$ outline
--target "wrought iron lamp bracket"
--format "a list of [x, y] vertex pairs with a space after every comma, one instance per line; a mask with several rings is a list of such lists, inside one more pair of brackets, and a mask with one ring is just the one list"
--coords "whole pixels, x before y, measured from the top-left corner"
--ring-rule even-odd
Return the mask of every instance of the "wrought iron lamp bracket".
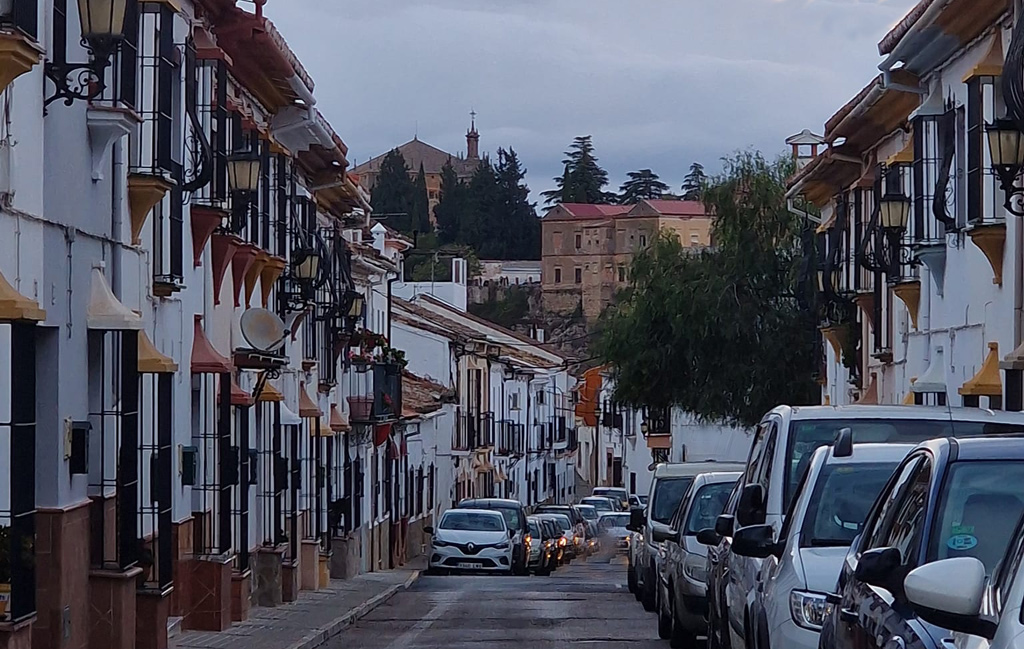
[[72, 106], [75, 100], [91, 101], [99, 97], [106, 89], [105, 71], [118, 48], [121, 38], [96, 38], [91, 41], [82, 38], [82, 44], [89, 54], [91, 60], [86, 63], [75, 63], [47, 61], [44, 66], [44, 74], [55, 86], [54, 93], [44, 100], [44, 112], [54, 101], [61, 100], [67, 106]]
[[993, 167], [999, 179], [1002, 190], [1005, 196], [1004, 208], [1010, 213], [1019, 217], [1024, 217], [1024, 187], [1017, 185], [1017, 179], [1021, 170], [1003, 165]]

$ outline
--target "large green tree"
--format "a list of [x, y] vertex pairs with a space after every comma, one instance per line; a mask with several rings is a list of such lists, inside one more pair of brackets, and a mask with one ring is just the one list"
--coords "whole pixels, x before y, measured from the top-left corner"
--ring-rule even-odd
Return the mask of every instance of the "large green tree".
[[707, 179], [703, 165], [697, 161], [691, 164], [688, 174], [684, 178], [682, 189], [684, 200], [695, 201], [701, 201], [703, 191], [707, 181]]
[[372, 193], [371, 200], [374, 213], [381, 216], [390, 226], [407, 233], [418, 229], [418, 218], [416, 202], [417, 187], [410, 177], [410, 172], [403, 155], [395, 148], [387, 154], [382, 162]]
[[621, 185], [618, 197], [619, 205], [632, 205], [644, 199], [660, 199], [669, 188], [651, 169], [644, 169], [629, 173], [627, 181]]
[[429, 200], [424, 166], [421, 162], [413, 187], [413, 193], [411, 199], [410, 207], [411, 219], [414, 224], [415, 229], [422, 233], [434, 231], [430, 219]]
[[556, 189], [543, 192], [546, 204], [567, 203], [605, 203], [614, 202], [616, 195], [606, 193], [604, 189], [608, 183], [608, 174], [598, 163], [591, 136], [581, 136], [575, 138], [565, 155], [563, 162], [565, 171], [562, 176], [554, 178]]
[[442, 244], [450, 244], [460, 240], [461, 217], [465, 209], [466, 190], [464, 185], [449, 160], [442, 169], [439, 201], [434, 210], [439, 239]]
[[496, 200], [488, 222], [492, 225], [487, 233], [488, 238], [480, 243], [478, 250], [483, 258], [504, 259], [539, 259], [541, 229], [534, 204], [529, 201], [529, 189], [525, 181], [526, 173], [514, 149], [498, 149], [498, 162], [495, 169], [497, 186]]
[[703, 196], [709, 212], [716, 215], [713, 231], [714, 248], [691, 250], [670, 234], [663, 234], [632, 260], [629, 286], [601, 318], [596, 346], [599, 354], [611, 367], [616, 380], [616, 398], [629, 405], [659, 407], [678, 406], [704, 420], [754, 425], [766, 411], [780, 403], [803, 404], [816, 402], [819, 392], [813, 378], [817, 365], [817, 318], [802, 305], [800, 271], [805, 253], [801, 243], [802, 222], [786, 208], [785, 181], [793, 166], [787, 157], [771, 163], [756, 153], [741, 153], [725, 161], [724, 173], [710, 181]]

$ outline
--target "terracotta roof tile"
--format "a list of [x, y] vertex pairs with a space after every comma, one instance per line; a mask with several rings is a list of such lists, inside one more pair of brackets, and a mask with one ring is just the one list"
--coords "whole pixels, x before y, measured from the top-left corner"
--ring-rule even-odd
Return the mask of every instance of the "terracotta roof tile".
[[402, 391], [403, 410], [408, 410], [415, 414], [427, 414], [442, 409], [442, 398], [450, 391], [442, 385], [427, 378], [418, 376], [409, 371], [403, 370]]
[[706, 212], [704, 204], [698, 201], [672, 200], [646, 200], [645, 202], [661, 214], [668, 216], [685, 216], [702, 217], [706, 216]]
[[920, 2], [910, 10], [907, 14], [878, 44], [878, 50], [880, 55], [885, 56], [892, 53], [896, 46], [928, 9], [935, 2], [940, 0], [920, 0]]

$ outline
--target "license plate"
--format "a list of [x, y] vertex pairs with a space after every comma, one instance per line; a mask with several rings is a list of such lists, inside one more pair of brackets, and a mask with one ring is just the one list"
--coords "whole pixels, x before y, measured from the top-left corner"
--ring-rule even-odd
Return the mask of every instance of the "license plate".
[[457, 564], [457, 568], [462, 569], [473, 569], [478, 567], [477, 563], [465, 562], [460, 562]]

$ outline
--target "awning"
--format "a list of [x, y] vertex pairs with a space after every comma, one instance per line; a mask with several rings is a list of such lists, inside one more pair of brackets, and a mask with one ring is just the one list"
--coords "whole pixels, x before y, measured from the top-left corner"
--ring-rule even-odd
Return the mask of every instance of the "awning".
[[177, 372], [179, 366], [171, 358], [158, 351], [144, 330], [138, 331], [138, 372], [142, 374], [172, 374]]
[[335, 431], [332, 430], [325, 420], [325, 417], [321, 417], [317, 419], [317, 426], [312, 431], [318, 432], [321, 437], [332, 437], [335, 435]]
[[297, 426], [303, 423], [302, 419], [283, 403], [279, 403], [280, 411], [280, 421], [281, 425], [292, 426]]
[[[233, 374], [232, 375], [230, 381], [231, 381], [230, 385], [231, 389], [230, 400], [232, 406], [245, 407], [249, 407], [253, 405], [254, 401], [250, 393], [243, 390], [238, 384]], [[220, 391], [218, 389], [218, 404], [219, 402]]]
[[833, 228], [837, 220], [837, 211], [833, 210], [832, 214], [828, 219], [824, 221], [816, 228], [815, 232], [818, 234], [822, 234]]
[[194, 334], [191, 358], [191, 370], [192, 374], [209, 373], [219, 374], [232, 372], [233, 368], [232, 361], [218, 352], [206, 336], [202, 326], [202, 316], [196, 315], [194, 321]]
[[110, 288], [103, 274], [102, 267], [94, 267], [92, 271], [90, 299], [86, 314], [87, 327], [91, 330], [112, 331], [140, 331], [143, 327], [142, 318], [119, 301]]
[[958, 391], [961, 396], [989, 396], [1002, 397], [1002, 386], [999, 370], [998, 343], [991, 341], [988, 345], [989, 351], [981, 368], [975, 376], [964, 383]]
[[385, 423], [383, 424], [379, 424], [375, 426], [374, 435], [374, 445], [377, 447], [382, 446], [390, 438], [392, 429], [392, 423]]
[[921, 375], [911, 388], [912, 392], [917, 393], [940, 393], [945, 394], [947, 390], [945, 375], [946, 377], [943, 355], [943, 346], [937, 346], [928, 368]]
[[330, 428], [335, 432], [349, 432], [351, 429], [347, 416], [339, 411], [336, 404], [332, 404], [330, 408]]
[[268, 381], [267, 381], [262, 391], [259, 396], [258, 401], [262, 403], [269, 402], [279, 403], [284, 401], [284, 397], [282, 393]]
[[915, 405], [915, 394], [913, 390], [913, 385], [917, 382], [917, 377], [912, 377], [910, 380], [911, 388], [905, 397], [902, 402], [903, 405]]
[[857, 403], [865, 405], [877, 405], [879, 402], [877, 379], [877, 372], [871, 372], [871, 380], [867, 389], [861, 398]]
[[40, 308], [37, 302], [19, 293], [12, 285], [8, 283], [5, 277], [0, 272], [0, 321], [27, 321], [40, 322], [46, 319], [46, 312]]
[[299, 393], [299, 416], [303, 418], [318, 418], [322, 416], [322, 412], [316, 403], [308, 394], [305, 385], [301, 383]]

